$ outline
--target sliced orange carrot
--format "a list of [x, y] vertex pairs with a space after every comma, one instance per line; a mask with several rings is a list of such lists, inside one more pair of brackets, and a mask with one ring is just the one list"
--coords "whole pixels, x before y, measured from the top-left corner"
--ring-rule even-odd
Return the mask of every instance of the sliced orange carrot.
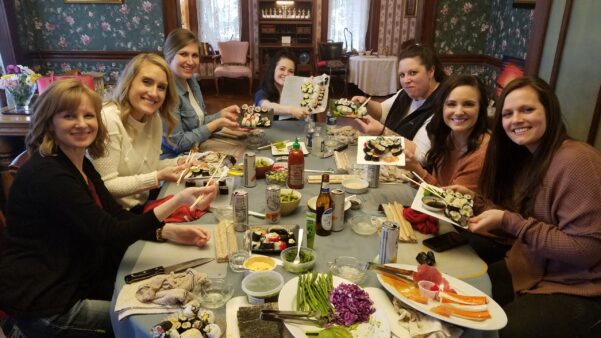
[[453, 316], [470, 320], [483, 321], [491, 318], [490, 311], [482, 311], [476, 312], [466, 311], [458, 309], [444, 305], [440, 305], [431, 309], [431, 311], [440, 315], [445, 316]]
[[442, 303], [454, 303], [471, 305], [478, 304], [487, 304], [487, 296], [474, 296], [460, 295], [455, 293], [445, 292], [439, 292], [439, 297]]

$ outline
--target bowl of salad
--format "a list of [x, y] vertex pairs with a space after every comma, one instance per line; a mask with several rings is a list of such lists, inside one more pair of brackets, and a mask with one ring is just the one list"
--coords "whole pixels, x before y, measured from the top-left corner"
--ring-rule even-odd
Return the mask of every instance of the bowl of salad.
[[261, 156], [257, 156], [255, 160], [256, 170], [256, 177], [259, 178], [264, 178], [267, 172], [271, 170], [274, 164], [274, 160], [270, 158]]
[[292, 189], [286, 189], [280, 189], [280, 204], [281, 202], [280, 212], [282, 216], [286, 216], [294, 212], [300, 203], [302, 195], [299, 191]]

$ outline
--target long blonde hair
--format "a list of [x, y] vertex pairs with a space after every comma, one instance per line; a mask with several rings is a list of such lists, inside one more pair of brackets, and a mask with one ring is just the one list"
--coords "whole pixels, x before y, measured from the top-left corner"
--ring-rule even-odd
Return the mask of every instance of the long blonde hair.
[[32, 121], [30, 130], [26, 137], [25, 141], [28, 152], [31, 154], [38, 150], [43, 156], [55, 155], [57, 146], [56, 142], [55, 135], [52, 129], [52, 120], [55, 115], [67, 111], [76, 111], [81, 103], [82, 98], [84, 95], [88, 97], [95, 111], [98, 125], [98, 129], [96, 138], [88, 148], [89, 155], [94, 158], [102, 157], [105, 153], [105, 142], [108, 137], [107, 131], [102, 121], [101, 116], [102, 100], [95, 92], [80, 81], [75, 79], [66, 79], [52, 83], [39, 97], [35, 102], [33, 109]]
[[179, 101], [177, 94], [175, 83], [175, 79], [171, 70], [163, 58], [156, 54], [150, 53], [141, 53], [134, 57], [125, 67], [120, 77], [114, 92], [113, 99], [106, 104], [113, 103], [117, 105], [121, 113], [121, 120], [128, 132], [133, 133], [133, 129], [129, 127], [128, 119], [132, 109], [129, 99], [129, 92], [131, 88], [133, 80], [137, 75], [146, 63], [158, 66], [162, 70], [164, 71], [167, 77], [168, 83], [165, 99], [159, 110], [159, 114], [163, 120], [168, 124], [166, 135], [169, 135], [176, 123], [176, 121], [172, 113], [178, 105]]

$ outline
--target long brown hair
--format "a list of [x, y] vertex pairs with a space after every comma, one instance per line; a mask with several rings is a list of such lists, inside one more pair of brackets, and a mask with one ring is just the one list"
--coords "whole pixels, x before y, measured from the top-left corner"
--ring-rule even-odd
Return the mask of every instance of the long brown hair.
[[33, 112], [30, 130], [25, 139], [27, 150], [31, 154], [38, 150], [43, 156], [55, 155], [57, 146], [54, 132], [52, 130], [52, 120], [55, 115], [67, 111], [76, 111], [81, 103], [81, 100], [84, 95], [88, 97], [95, 111], [98, 125], [98, 129], [96, 138], [88, 148], [89, 155], [94, 158], [102, 157], [105, 152], [105, 141], [108, 137], [107, 131], [102, 121], [101, 116], [102, 100], [95, 92], [80, 81], [75, 79], [65, 79], [53, 83], [38, 97], [33, 106]]
[[129, 127], [128, 119], [132, 108], [129, 99], [129, 93], [134, 79], [145, 64], [150, 64], [155, 65], [165, 72], [168, 82], [167, 90], [164, 101], [159, 109], [159, 115], [168, 125], [166, 136], [172, 131], [176, 123], [176, 121], [172, 113], [178, 104], [179, 100], [176, 89], [175, 79], [171, 70], [163, 58], [156, 54], [150, 53], [140, 53], [128, 62], [123, 71], [116, 86], [112, 100], [107, 103], [113, 103], [117, 105], [121, 113], [121, 119], [128, 132], [133, 133], [133, 129]]
[[440, 167], [446, 159], [453, 147], [452, 140], [450, 139], [451, 129], [444, 121], [443, 113], [445, 101], [453, 90], [458, 87], [467, 86], [475, 88], [478, 92], [479, 96], [478, 100], [479, 108], [476, 122], [468, 138], [467, 151], [462, 157], [473, 152], [480, 146], [484, 136], [488, 131], [487, 124], [487, 101], [486, 88], [478, 77], [470, 75], [458, 75], [447, 79], [441, 86], [439, 93], [435, 102], [433, 118], [426, 128], [432, 145], [426, 156], [426, 167], [429, 171], [433, 171]]
[[[535, 198], [554, 155], [563, 142], [569, 138], [562, 117], [560, 105], [556, 95], [548, 84], [540, 78], [527, 76], [515, 79], [506, 86], [500, 96], [496, 110], [492, 132], [480, 181], [480, 188], [483, 195], [498, 205], [526, 216], [532, 216]], [[503, 128], [502, 121], [503, 104], [508, 94], [523, 87], [529, 87], [536, 91], [539, 101], [545, 109], [546, 129], [536, 150], [531, 154], [525, 146], [518, 145], [510, 139]], [[517, 178], [522, 178], [517, 185], [516, 182]]]
[[189, 30], [181, 28], [179, 28], [170, 32], [165, 40], [164, 44], [163, 53], [168, 64], [171, 62], [179, 50], [185, 47], [191, 43], [197, 43], [199, 51], [200, 56], [200, 45], [197, 37], [194, 33]]

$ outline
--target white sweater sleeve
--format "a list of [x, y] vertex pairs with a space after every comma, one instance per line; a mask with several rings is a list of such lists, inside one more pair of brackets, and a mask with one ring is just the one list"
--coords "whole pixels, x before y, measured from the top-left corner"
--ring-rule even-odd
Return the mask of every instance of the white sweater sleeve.
[[142, 174], [126, 171], [126, 166], [121, 164], [122, 158], [127, 158], [126, 149], [131, 149], [131, 141], [118, 115], [114, 112], [103, 109], [102, 117], [109, 134], [109, 142], [107, 148], [107, 152], [104, 157], [92, 160], [96, 169], [100, 174], [107, 188], [114, 197], [118, 198], [159, 187], [159, 183], [157, 177], [157, 171]]

